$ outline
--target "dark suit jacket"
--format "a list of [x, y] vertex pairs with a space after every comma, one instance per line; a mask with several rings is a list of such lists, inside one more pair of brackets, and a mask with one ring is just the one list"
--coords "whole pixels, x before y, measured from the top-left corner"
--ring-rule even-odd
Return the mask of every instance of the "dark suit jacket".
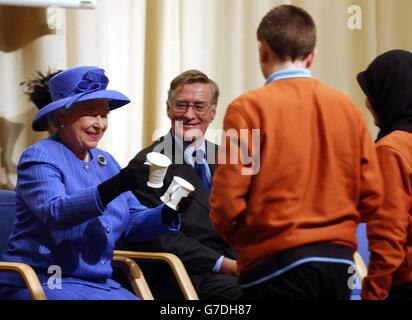
[[[208, 200], [209, 194], [192, 166], [185, 163], [182, 149], [174, 143], [173, 135], [169, 133], [148, 147], [139, 152], [130, 163], [134, 164], [142, 178], [138, 183], [138, 188], [133, 191], [141, 203], [149, 207], [154, 207], [161, 203], [160, 197], [164, 194], [174, 176], [179, 176], [192, 183], [195, 188], [193, 201], [187, 212], [181, 215], [181, 227], [180, 231], [162, 236], [154, 241], [127, 243], [125, 248], [140, 251], [154, 251], [169, 252], [178, 256], [183, 262], [189, 274], [201, 274], [212, 271], [218, 258], [223, 255], [235, 260], [236, 254], [232, 248], [221, 238], [212, 225], [209, 218], [210, 205]], [[149, 169], [145, 162], [147, 153], [153, 151], [160, 152], [167, 155], [172, 161], [167, 171], [162, 188], [156, 189], [148, 187], [146, 183]], [[217, 151], [217, 145], [207, 141], [206, 149]], [[215, 164], [210, 164], [209, 166], [212, 176], [215, 168]]]

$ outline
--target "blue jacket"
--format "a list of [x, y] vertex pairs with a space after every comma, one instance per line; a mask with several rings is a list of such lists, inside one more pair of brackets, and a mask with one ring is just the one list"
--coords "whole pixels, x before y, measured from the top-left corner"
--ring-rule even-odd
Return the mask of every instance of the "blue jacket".
[[[106, 209], [102, 204], [97, 186], [120, 171], [120, 166], [110, 154], [97, 148], [89, 150], [90, 162], [85, 162], [78, 159], [61, 141], [57, 136], [45, 140], [42, 140], [26, 149], [19, 162], [17, 170], [18, 177], [17, 186], [17, 210], [14, 230], [9, 240], [9, 249], [3, 253], [2, 260], [27, 263], [36, 270], [42, 283], [47, 280], [47, 271], [50, 266], [56, 265], [60, 267], [64, 278], [82, 283], [82, 279], [104, 283], [112, 274], [111, 260], [115, 243], [122, 233], [128, 239], [136, 241], [150, 240], [168, 232], [178, 230], [180, 226], [180, 218], [175, 219], [172, 226], [167, 226], [162, 222], [161, 213], [163, 205], [150, 209], [140, 204], [131, 192], [125, 192], [110, 202]], [[21, 285], [23, 281], [15, 274], [3, 272], [0, 276], [0, 284]]]

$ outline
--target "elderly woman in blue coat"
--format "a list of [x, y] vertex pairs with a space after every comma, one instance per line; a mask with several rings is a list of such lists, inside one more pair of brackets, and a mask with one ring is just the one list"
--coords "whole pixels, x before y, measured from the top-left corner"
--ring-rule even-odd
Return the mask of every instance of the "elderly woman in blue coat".
[[[147, 177], [137, 177], [130, 165], [122, 170], [112, 155], [96, 147], [107, 129], [109, 112], [130, 102], [128, 98], [119, 92], [106, 90], [109, 80], [102, 69], [95, 67], [77, 67], [58, 74], [49, 81], [53, 102], [37, 112], [33, 125], [47, 118], [58, 128], [57, 134], [47, 139], [42, 140], [26, 149], [20, 159], [17, 170], [17, 214], [13, 232], [9, 240], [9, 248], [2, 256], [2, 261], [21, 262], [31, 265], [38, 275], [48, 299], [138, 299], [112, 279], [111, 261], [115, 242], [122, 234], [130, 240], [145, 241], [180, 228], [180, 218], [177, 212], [164, 205], [149, 209], [140, 204], [130, 191], [134, 188], [137, 180]], [[30, 294], [16, 273], [0, 273], [0, 299], [30, 299]], [[55, 270], [61, 270], [62, 277], [60, 285], [48, 285], [50, 277], [55, 275]], [[190, 203], [190, 198], [183, 198], [179, 205], [180, 212], [186, 210]]]

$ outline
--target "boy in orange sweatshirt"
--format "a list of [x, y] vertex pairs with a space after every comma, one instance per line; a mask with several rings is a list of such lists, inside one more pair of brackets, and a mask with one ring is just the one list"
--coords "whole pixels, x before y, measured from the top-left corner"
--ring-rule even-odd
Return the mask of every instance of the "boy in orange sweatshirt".
[[[350, 295], [348, 267], [353, 263], [353, 254], [356, 249], [356, 229], [360, 219], [366, 219], [377, 211], [381, 205], [383, 188], [377, 159], [372, 141], [362, 114], [348, 97], [312, 78], [309, 68], [312, 64], [316, 54], [316, 27], [310, 15], [302, 9], [291, 5], [284, 5], [273, 8], [262, 20], [257, 32], [261, 70], [267, 80], [265, 86], [240, 96], [229, 105], [224, 120], [224, 129], [227, 135], [220, 151], [221, 160], [226, 157], [226, 164], [219, 164], [214, 176], [211, 198], [212, 210], [210, 214], [213, 224], [226, 240], [239, 252], [238, 264], [244, 299], [348, 299]], [[233, 161], [233, 155], [237, 152], [239, 162]]]

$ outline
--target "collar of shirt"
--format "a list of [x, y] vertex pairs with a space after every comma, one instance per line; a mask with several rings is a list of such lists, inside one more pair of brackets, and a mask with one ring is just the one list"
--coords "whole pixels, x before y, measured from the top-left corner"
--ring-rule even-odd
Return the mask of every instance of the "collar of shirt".
[[195, 160], [193, 157], [193, 152], [196, 150], [202, 150], [205, 157], [203, 158], [203, 162], [206, 166], [205, 165], [206, 170], [206, 174], [210, 182], [211, 180], [211, 172], [208, 164], [206, 160], [206, 141], [203, 136], [202, 139], [201, 144], [200, 146], [196, 148], [193, 144], [188, 145], [185, 149], [183, 147], [183, 142], [181, 138], [176, 137], [172, 131], [170, 131], [175, 140], [175, 142], [182, 150], [184, 149], [184, 156], [186, 163], [190, 165], [194, 168], [195, 166]]
[[[206, 144], [204, 138], [200, 146], [198, 147], [193, 146], [195, 145], [190, 145], [185, 149], [184, 154], [187, 163], [189, 163], [193, 168], [195, 164], [194, 162], [193, 153], [196, 150], [201, 150], [206, 157]], [[206, 159], [204, 158], [203, 157], [203, 162], [206, 163]]]
[[[182, 149], [180, 150], [184, 150], [184, 157], [187, 163], [194, 167], [195, 163], [192, 155], [195, 150], [202, 150], [204, 155], [206, 155], [206, 145], [204, 137], [202, 137], [201, 145], [200, 146], [196, 148], [193, 144], [189, 144], [185, 149], [184, 147], [184, 143], [182, 139], [178, 137], [171, 131], [170, 131], [175, 141], [176, 145], [177, 145]], [[205, 163], [207, 163], [206, 160]]]
[[312, 78], [312, 76], [311, 72], [307, 69], [285, 69], [273, 73], [268, 77], [265, 83], [266, 84], [268, 84], [273, 81], [291, 78]]

